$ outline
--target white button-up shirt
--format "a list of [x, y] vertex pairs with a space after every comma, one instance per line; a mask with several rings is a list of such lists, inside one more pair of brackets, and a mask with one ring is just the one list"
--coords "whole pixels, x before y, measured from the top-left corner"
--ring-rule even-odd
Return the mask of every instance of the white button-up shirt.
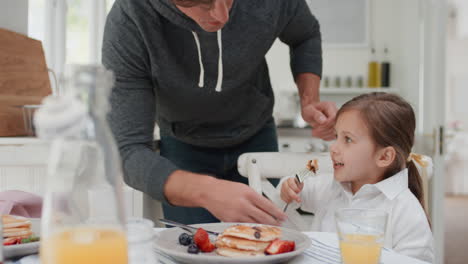
[[315, 213], [313, 231], [330, 232], [336, 232], [335, 218], [334, 213], [341, 208], [367, 208], [384, 210], [389, 213], [384, 246], [392, 249], [398, 253], [423, 260], [432, 263], [434, 258], [433, 251], [433, 236], [425, 213], [420, 203], [408, 188], [408, 170], [404, 169], [398, 173], [376, 184], [366, 184], [357, 192], [353, 196], [349, 183], [339, 183], [334, 180], [333, 175], [319, 175], [315, 177], [309, 177], [305, 182], [301, 197], [301, 209]]

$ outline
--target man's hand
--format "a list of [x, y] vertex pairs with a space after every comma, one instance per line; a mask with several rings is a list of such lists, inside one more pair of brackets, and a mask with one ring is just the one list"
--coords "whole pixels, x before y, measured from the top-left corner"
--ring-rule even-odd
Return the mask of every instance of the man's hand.
[[301, 73], [296, 78], [296, 84], [297, 84], [301, 101], [301, 110], [303, 119], [313, 127], [312, 134], [313, 136], [321, 138], [325, 140], [333, 140], [335, 137], [334, 127], [337, 110], [336, 104], [332, 102], [320, 102], [319, 90], [320, 82], [320, 77], [311, 73]]
[[164, 187], [164, 192], [167, 199], [170, 203], [176, 206], [197, 207], [202, 207], [208, 210], [216, 217], [222, 221], [227, 222], [243, 222], [258, 223], [274, 225], [280, 225], [282, 221], [286, 220], [286, 215], [269, 200], [258, 194], [247, 185], [240, 183], [217, 179], [211, 176], [193, 173], [187, 171], [177, 170], [170, 175]]
[[336, 119], [337, 108], [335, 103], [325, 101], [323, 102], [310, 103], [302, 106], [302, 115], [303, 119], [313, 127], [312, 134], [314, 137], [318, 137], [328, 141], [335, 139], [335, 134], [334, 127]]
[[220, 220], [226, 222], [240, 222], [257, 223], [273, 225], [280, 225], [282, 221], [286, 220], [286, 215], [269, 200], [266, 198], [258, 194], [247, 185], [240, 183], [221, 180], [217, 180], [216, 187], [211, 189], [211, 190], [207, 195], [206, 203], [204, 207]]

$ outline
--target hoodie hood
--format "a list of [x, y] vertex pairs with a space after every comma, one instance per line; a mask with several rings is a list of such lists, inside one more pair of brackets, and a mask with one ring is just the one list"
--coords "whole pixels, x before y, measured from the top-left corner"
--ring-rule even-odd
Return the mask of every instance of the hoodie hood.
[[[204, 31], [198, 24], [179, 10], [171, 0], [150, 0], [151, 5], [163, 16], [168, 20], [177, 25], [190, 31], [193, 31], [200, 34], [212, 34], [214, 33]], [[237, 1], [235, 0], [232, 5], [230, 12], [230, 17], [232, 17], [237, 5]]]
[[[205, 68], [203, 62], [202, 52], [201, 49], [202, 49], [198, 35], [204, 33], [210, 33], [204, 31], [197, 23], [187, 16], [177, 8], [171, 0], [151, 0], [153, 6], [167, 19], [173, 23], [179, 26], [192, 32], [194, 40], [194, 44], [196, 45], [198, 53], [199, 68], [200, 74], [199, 73], [198, 87], [203, 88], [205, 84], [204, 82]], [[220, 92], [222, 91], [223, 75], [222, 43], [222, 28], [217, 33], [217, 42], [219, 51], [217, 80], [216, 84], [215, 91]], [[234, 8], [236, 1], [234, 1], [230, 11], [230, 16]]]
[[180, 11], [171, 0], [150, 0], [151, 5], [163, 16], [168, 20], [177, 25], [190, 31], [195, 31], [193, 32], [201, 33], [205, 31], [195, 22], [190, 18]]

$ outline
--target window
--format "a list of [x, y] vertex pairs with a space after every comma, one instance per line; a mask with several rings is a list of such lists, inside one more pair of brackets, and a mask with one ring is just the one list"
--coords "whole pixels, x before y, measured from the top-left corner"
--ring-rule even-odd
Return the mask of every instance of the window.
[[101, 55], [102, 39], [106, 16], [113, 4], [115, 0], [29, 0], [29, 15], [28, 36], [42, 41], [46, 56], [47, 64], [59, 77], [63, 72], [66, 64], [99, 64], [101, 60]]
[[90, 40], [90, 36], [89, 32], [91, 19], [89, 10], [90, 6], [89, 0], [69, 0], [68, 3], [66, 21], [66, 55], [65, 64], [85, 64], [91, 62], [90, 53], [90, 48], [92, 48], [89, 41]]

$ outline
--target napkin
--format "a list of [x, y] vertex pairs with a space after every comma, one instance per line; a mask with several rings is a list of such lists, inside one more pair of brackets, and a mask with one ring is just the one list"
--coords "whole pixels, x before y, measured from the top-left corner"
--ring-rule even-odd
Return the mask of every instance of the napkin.
[[7, 214], [21, 216], [29, 218], [40, 218], [42, 209], [42, 199], [40, 196], [30, 193], [22, 191], [13, 190], [6, 191], [0, 192], [0, 214], [5, 215]]

